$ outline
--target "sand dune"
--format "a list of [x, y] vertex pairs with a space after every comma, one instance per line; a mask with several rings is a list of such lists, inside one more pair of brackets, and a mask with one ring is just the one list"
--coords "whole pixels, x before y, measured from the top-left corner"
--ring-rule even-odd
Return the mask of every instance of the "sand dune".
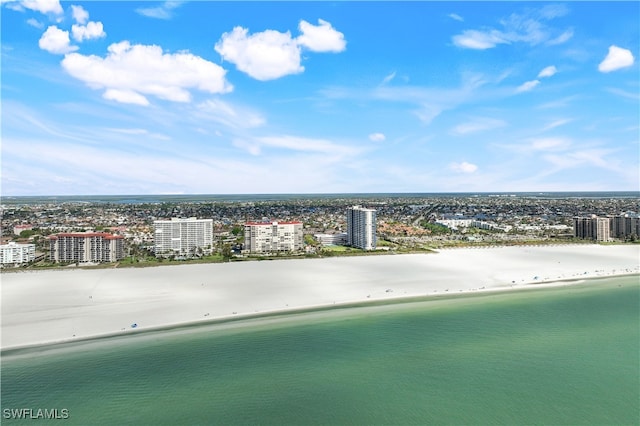
[[541, 283], [556, 283], [560, 281], [640, 272], [640, 246], [572, 245], [574, 246], [471, 248], [446, 250], [433, 254], [387, 255], [380, 256], [165, 266], [149, 268], [107, 269], [91, 270], [81, 269], [11, 272], [2, 274], [1, 349], [71, 340], [115, 333], [129, 333], [135, 330], [141, 330], [168, 325], [353, 302], [464, 292], [518, 289]]

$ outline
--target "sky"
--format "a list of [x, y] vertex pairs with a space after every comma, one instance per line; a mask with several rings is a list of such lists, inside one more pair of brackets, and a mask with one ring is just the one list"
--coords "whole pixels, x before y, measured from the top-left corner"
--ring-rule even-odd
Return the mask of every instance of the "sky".
[[1, 195], [339, 193], [424, 192], [640, 191], [640, 2], [345, 2], [100, 1], [1, 0]]

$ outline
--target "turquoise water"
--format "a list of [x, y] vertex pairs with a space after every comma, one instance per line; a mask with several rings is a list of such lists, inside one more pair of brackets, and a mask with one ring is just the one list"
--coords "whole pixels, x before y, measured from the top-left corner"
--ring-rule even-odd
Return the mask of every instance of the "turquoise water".
[[[640, 424], [640, 285], [638, 276], [591, 281], [566, 287], [437, 299], [417, 302], [326, 311], [250, 321], [196, 327], [33, 350], [4, 352], [2, 360], [2, 409], [19, 408], [68, 410], [69, 418], [56, 424], [501, 424], [581, 424], [634, 425]], [[3, 418], [2, 424], [21, 423]]]

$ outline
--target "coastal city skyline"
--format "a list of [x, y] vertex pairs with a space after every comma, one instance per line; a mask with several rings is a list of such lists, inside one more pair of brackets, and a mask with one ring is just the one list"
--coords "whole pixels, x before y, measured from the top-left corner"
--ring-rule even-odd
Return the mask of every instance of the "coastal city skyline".
[[528, 191], [637, 191], [639, 179], [639, 10], [635, 2], [510, 2], [344, 2], [330, 3], [238, 2], [110, 2], [2, 1], [2, 196], [109, 194], [207, 194]]

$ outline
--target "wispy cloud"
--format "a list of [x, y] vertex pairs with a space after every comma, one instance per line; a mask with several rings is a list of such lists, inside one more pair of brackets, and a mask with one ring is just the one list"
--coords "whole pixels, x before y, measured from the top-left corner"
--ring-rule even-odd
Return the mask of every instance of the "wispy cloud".
[[136, 12], [144, 16], [151, 18], [167, 20], [172, 19], [174, 10], [181, 6], [185, 2], [181, 1], [166, 1], [159, 6], [153, 7], [148, 7], [140, 8], [136, 9]]
[[540, 84], [540, 80], [532, 80], [524, 83], [516, 88], [516, 92], [519, 93], [530, 91]]
[[369, 140], [373, 141], [374, 142], [383, 142], [386, 138], [386, 136], [382, 133], [373, 133], [369, 135]]
[[317, 139], [293, 136], [289, 135], [280, 135], [278, 136], [256, 137], [249, 139], [234, 141], [234, 145], [247, 150], [253, 155], [257, 155], [261, 153], [263, 148], [269, 148], [308, 152], [313, 152], [336, 156], [350, 155], [354, 154], [360, 150], [350, 146], [342, 145], [323, 139]]
[[392, 81], [396, 76], [396, 72], [394, 71], [392, 72], [383, 78], [382, 83], [383, 85], [388, 83]]
[[485, 131], [494, 129], [506, 126], [507, 123], [504, 121], [499, 119], [484, 117], [479, 117], [472, 120], [458, 125], [454, 127], [451, 131], [452, 134], [459, 135], [463, 135]]
[[44, 28], [44, 24], [37, 20], [33, 18], [31, 18], [27, 20], [27, 24], [33, 27], [38, 29], [42, 29]]
[[541, 70], [538, 75], [538, 78], [545, 78], [550, 77], [556, 74], [557, 73], [557, 69], [556, 67], [552, 65], [553, 66], [548, 66]]
[[478, 166], [474, 164], [464, 161], [463, 162], [450, 164], [450, 169], [456, 172], [463, 173], [473, 173], [477, 171], [478, 170]]
[[543, 127], [542, 131], [547, 131], [564, 125], [569, 123], [574, 120], [570, 119], [559, 119], [551, 122], [545, 126]]
[[447, 16], [454, 20], [461, 22], [465, 21], [464, 20], [461, 16], [455, 13], [452, 13]]
[[[350, 87], [332, 87], [321, 90], [321, 94], [330, 99], [359, 99], [402, 103], [410, 105], [408, 111], [419, 119], [423, 124], [428, 125], [437, 117], [445, 111], [454, 109], [461, 105], [474, 99], [481, 88], [489, 82], [484, 76], [476, 74], [464, 74], [460, 86], [452, 88], [446, 88], [411, 86], [394, 86], [382, 85], [371, 88], [357, 89]], [[502, 93], [494, 92], [492, 96], [506, 96], [511, 95], [505, 91]]]
[[637, 101], [640, 100], [640, 93], [636, 92], [631, 92], [616, 88], [606, 88], [605, 90], [609, 92], [610, 93], [629, 99]]
[[197, 105], [196, 110], [191, 113], [200, 120], [210, 120], [221, 124], [231, 129], [240, 129], [260, 127], [266, 123], [266, 118], [260, 113], [248, 107], [233, 105], [220, 99], [209, 99]]
[[567, 41], [573, 33], [568, 30], [559, 35], [554, 37], [556, 31], [549, 27], [546, 22], [568, 13], [566, 7], [546, 7], [520, 14], [513, 14], [499, 21], [501, 28], [468, 29], [459, 34], [452, 37], [453, 43], [458, 47], [471, 49], [482, 50], [493, 48], [500, 44], [508, 44], [521, 42], [531, 45], [536, 45], [546, 42], [557, 44]]

